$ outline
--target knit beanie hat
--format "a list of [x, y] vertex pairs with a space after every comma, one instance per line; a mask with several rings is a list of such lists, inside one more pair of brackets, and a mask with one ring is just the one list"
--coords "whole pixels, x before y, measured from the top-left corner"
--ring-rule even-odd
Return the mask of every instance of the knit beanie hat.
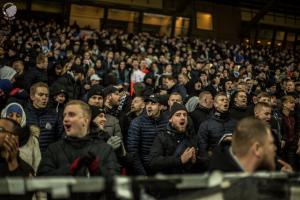
[[171, 108], [170, 114], [169, 118], [170, 118], [178, 111], [183, 110], [187, 112], [187, 110], [185, 106], [176, 102], [175, 102]]
[[105, 110], [101, 108], [94, 106], [90, 106], [92, 113], [92, 120], [94, 120], [100, 113], [104, 113], [105, 115]]
[[103, 96], [103, 92], [102, 91], [103, 87], [99, 85], [95, 85], [93, 86], [92, 86], [87, 95], [87, 100], [94, 95], [96, 95]]

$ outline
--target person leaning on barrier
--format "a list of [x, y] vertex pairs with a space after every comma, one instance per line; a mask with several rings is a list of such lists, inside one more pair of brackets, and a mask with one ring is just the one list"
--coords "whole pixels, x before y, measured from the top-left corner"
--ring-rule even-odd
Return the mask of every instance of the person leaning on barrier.
[[[275, 165], [276, 147], [269, 127], [266, 123], [261, 120], [252, 118], [243, 118], [237, 125], [234, 131], [232, 139], [231, 146], [220, 146], [214, 153], [209, 162], [209, 171], [218, 170], [225, 172], [250, 172], [250, 173], [262, 170], [273, 171], [275, 170]], [[286, 163], [282, 161], [279, 161], [282, 166], [282, 171], [292, 171], [291, 167]]]
[[92, 133], [90, 133], [91, 111], [89, 106], [84, 102], [77, 100], [73, 100], [68, 102], [65, 108], [63, 121], [65, 132], [65, 136], [59, 141], [50, 145], [43, 156], [38, 172], [38, 175], [43, 176], [103, 176], [110, 177], [119, 172], [119, 169], [117, 160], [113, 150], [110, 146], [101, 140], [91, 137]]

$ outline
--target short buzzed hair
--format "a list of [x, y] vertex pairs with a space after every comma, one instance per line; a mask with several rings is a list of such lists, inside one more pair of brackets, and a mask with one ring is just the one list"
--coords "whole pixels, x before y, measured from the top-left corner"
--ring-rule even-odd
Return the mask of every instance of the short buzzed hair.
[[66, 104], [65, 109], [68, 106], [73, 105], [77, 105], [82, 109], [84, 113], [89, 119], [90, 121], [92, 117], [92, 114], [90, 106], [86, 103], [80, 100], [72, 100], [70, 101]]
[[235, 127], [232, 139], [232, 149], [234, 153], [238, 156], [242, 156], [246, 155], [253, 144], [253, 143], [258, 142], [262, 144], [264, 143], [269, 131], [270, 131], [269, 127], [266, 123], [261, 120], [250, 117], [248, 117], [239, 121], [236, 127]]
[[215, 103], [220, 96], [224, 96], [227, 97], [227, 96], [224, 92], [220, 92], [214, 97], [214, 101]]
[[260, 92], [257, 96], [258, 99], [264, 98], [268, 98], [271, 99], [271, 96], [266, 92]]
[[47, 88], [49, 92], [49, 88], [47, 84], [43, 82], [38, 82], [34, 84], [30, 87], [30, 96], [34, 96], [36, 92], [37, 88], [42, 87]]
[[173, 92], [169, 95], [168, 99], [170, 99], [171, 96], [180, 96], [182, 99], [182, 95], [178, 92]]
[[210, 91], [202, 91], [199, 95], [199, 100], [202, 101], [206, 95], [212, 95]]
[[254, 113], [255, 113], [263, 108], [271, 108], [272, 110], [272, 106], [269, 104], [265, 102], [259, 102], [255, 105], [254, 109]]

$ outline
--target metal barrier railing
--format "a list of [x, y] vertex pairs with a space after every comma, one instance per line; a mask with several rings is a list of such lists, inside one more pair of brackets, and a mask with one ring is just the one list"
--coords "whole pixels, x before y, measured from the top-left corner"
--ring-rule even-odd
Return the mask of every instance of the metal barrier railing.
[[137, 199], [206, 199], [234, 199], [236, 198], [245, 200], [248, 199], [288, 199], [292, 200], [296, 199], [300, 199], [300, 178], [299, 174], [271, 173], [257, 173], [253, 174], [243, 173], [238, 173], [224, 174], [216, 172], [211, 174], [195, 175], [173, 175], [169, 176], [163, 175], [158, 175], [154, 177], [114, 177], [112, 181], [103, 178], [59, 177], [43, 177], [27, 178], [27, 179], [12, 177], [0, 179], [0, 195], [21, 195], [32, 192], [47, 192], [52, 199], [69, 199], [73, 193], [95, 193], [114, 194], [112, 195], [106, 195], [106, 199], [122, 199], [126, 200]]

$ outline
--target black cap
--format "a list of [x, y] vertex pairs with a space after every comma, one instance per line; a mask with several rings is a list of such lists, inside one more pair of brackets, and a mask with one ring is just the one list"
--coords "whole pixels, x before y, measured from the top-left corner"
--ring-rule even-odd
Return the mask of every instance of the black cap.
[[104, 88], [102, 92], [104, 97], [108, 96], [109, 95], [118, 91], [119, 90], [115, 87], [113, 86], [109, 86], [105, 88]]
[[92, 120], [96, 118], [99, 114], [104, 113], [105, 115], [105, 110], [101, 108], [94, 106], [90, 106], [92, 113]]
[[176, 102], [172, 105], [171, 109], [169, 118], [170, 118], [178, 111], [183, 110], [187, 112], [187, 111], [186, 107], [182, 104], [180, 104]]
[[145, 102], [149, 102], [150, 101], [156, 103], [160, 103], [160, 100], [158, 96], [153, 94], [145, 98]]
[[96, 85], [92, 86], [88, 93], [87, 98], [88, 99], [94, 95], [96, 95], [103, 96], [103, 95], [102, 91], [103, 87], [99, 85]]

